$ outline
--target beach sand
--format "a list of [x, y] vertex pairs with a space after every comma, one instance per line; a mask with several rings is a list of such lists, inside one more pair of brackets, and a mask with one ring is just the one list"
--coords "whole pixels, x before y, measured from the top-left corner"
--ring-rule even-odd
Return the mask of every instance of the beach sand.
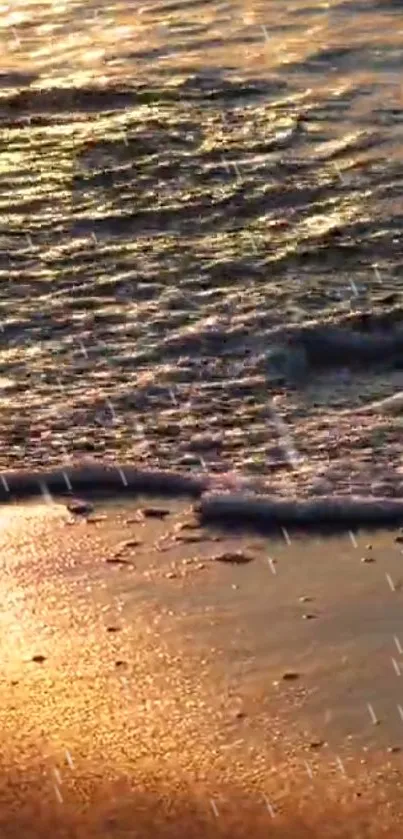
[[100, 503], [88, 515], [71, 514], [65, 504], [49, 499], [49, 504], [11, 505], [0, 509], [3, 566], [1, 601], [1, 724], [0, 837], [127, 837], [169, 839], [182, 834], [193, 839], [260, 837], [290, 838], [400, 836], [403, 738], [401, 673], [403, 650], [401, 572], [402, 548], [396, 531], [375, 535], [346, 533], [345, 537], [305, 539], [284, 532], [281, 540], [195, 528], [191, 504], [163, 499]]

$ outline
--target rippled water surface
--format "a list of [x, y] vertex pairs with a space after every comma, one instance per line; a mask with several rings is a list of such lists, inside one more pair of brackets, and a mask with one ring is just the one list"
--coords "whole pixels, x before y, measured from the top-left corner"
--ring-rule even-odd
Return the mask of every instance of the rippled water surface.
[[19, 2], [0, 4], [0, 361], [2, 465], [41, 464], [87, 455], [106, 458], [126, 456], [145, 463], [257, 474], [282, 491], [400, 489], [399, 420], [381, 417], [355, 422], [340, 416], [340, 408], [355, 407], [369, 393], [372, 398], [388, 395], [401, 386], [401, 372], [339, 370], [313, 376], [301, 391], [273, 382], [267, 374], [266, 356], [278, 330], [288, 325], [359, 309], [378, 310], [392, 303], [400, 312], [402, 248], [402, 116], [403, 8], [394, 0], [222, 2]]

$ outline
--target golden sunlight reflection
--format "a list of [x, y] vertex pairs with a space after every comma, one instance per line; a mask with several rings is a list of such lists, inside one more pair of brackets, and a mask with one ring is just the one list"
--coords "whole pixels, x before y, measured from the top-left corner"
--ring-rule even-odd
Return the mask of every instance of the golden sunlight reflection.
[[[265, 541], [245, 542], [255, 561], [246, 567], [208, 562], [208, 555], [218, 547], [216, 541], [192, 546], [203, 555], [198, 572], [189, 563], [189, 547], [176, 541], [168, 554], [155, 548], [167, 530], [168, 520], [151, 520], [140, 526], [135, 502], [98, 508], [99, 520], [89, 524], [49, 499], [50, 503], [12, 506], [0, 510], [0, 544], [3, 568], [0, 590], [0, 651], [2, 662], [2, 761], [11, 762], [7, 773], [24, 769], [24, 788], [31, 796], [24, 805], [32, 815], [40, 801], [39, 826], [48, 805], [48, 789], [63, 805], [56, 818], [69, 819], [73, 808], [77, 839], [105, 839], [105, 800], [111, 813], [125, 807], [125, 794], [132, 798], [129, 810], [120, 812], [119, 826], [127, 832], [134, 824], [146, 825], [140, 836], [173, 838], [185, 814], [174, 803], [184, 792], [212, 814], [213, 822], [201, 824], [193, 803], [185, 834], [193, 839], [266, 837], [276, 813], [279, 839], [299, 836], [300, 813], [313, 825], [310, 839], [324, 835], [319, 820], [334, 824], [333, 800], [343, 816], [355, 802], [346, 797], [350, 789], [368, 790], [372, 821], [377, 820], [377, 794], [384, 794], [378, 775], [373, 781], [370, 760], [358, 761], [350, 742], [337, 753], [325, 740], [337, 736], [341, 708], [366, 738], [386, 736], [369, 724], [361, 710], [360, 696], [345, 689], [346, 678], [374, 680], [374, 671], [385, 674], [385, 696], [398, 689], [389, 672], [387, 657], [371, 649], [371, 628], [354, 613], [379, 592], [360, 563], [353, 560], [356, 550], [349, 540], [330, 542], [325, 555], [320, 541], [271, 545], [278, 562], [275, 577], [268, 566]], [[143, 536], [132, 567], [107, 563], [122, 543], [122, 533]], [[314, 610], [321, 621], [323, 640], [305, 620], [296, 634], [295, 623], [307, 608], [298, 605], [298, 595], [308, 581]], [[190, 515], [188, 504], [169, 503], [172, 528]], [[87, 828], [82, 807], [72, 807], [79, 793], [88, 804], [93, 833]], [[298, 676], [296, 686], [277, 676], [293, 663]], [[323, 705], [322, 717], [309, 718], [308, 704], [313, 701]], [[315, 776], [315, 788], [307, 787], [307, 765]], [[43, 829], [36, 834], [23, 831], [13, 835], [60, 835]], [[110, 823], [107, 836], [121, 835], [114, 821]], [[39, 799], [35, 797], [37, 764], [41, 781]], [[222, 537], [221, 548], [235, 543], [232, 536]], [[379, 686], [375, 705], [380, 712], [382, 691]], [[346, 839], [358, 834], [340, 831], [336, 835]], [[373, 620], [389, 620], [372, 609]], [[134, 552], [126, 538], [127, 561]], [[374, 545], [378, 553], [388, 536]], [[343, 591], [341, 605], [334, 580]], [[354, 645], [345, 630], [354, 632]], [[53, 787], [45, 782], [51, 772]], [[306, 800], [312, 794], [317, 806]]]
[[[263, 492], [297, 500], [325, 495], [402, 495], [400, 420], [378, 403], [402, 386], [399, 362], [401, 306], [401, 23], [396, 2], [353, 0], [0, 0], [0, 432], [4, 498], [7, 469], [60, 469], [69, 487], [68, 465], [96, 462], [213, 475], [212, 485]], [[136, 499], [94, 504], [94, 516], [74, 515], [41, 484], [42, 503], [0, 505], [0, 648], [1, 668], [0, 839], [49, 837], [159, 839], [319, 839], [381, 839], [373, 801], [384, 794], [383, 777], [363, 783], [371, 759], [379, 772], [398, 773], [401, 742], [401, 538], [394, 532], [311, 540], [283, 531], [281, 539], [210, 531], [185, 501]], [[337, 335], [346, 352], [326, 351], [328, 322], [346, 327]], [[369, 809], [369, 833], [350, 830], [350, 808], [362, 826], [360, 806]], [[386, 365], [360, 363], [379, 339]], [[317, 809], [328, 795], [334, 810], [322, 823]], [[238, 784], [254, 802], [243, 807]], [[89, 826], [78, 824], [85, 803]], [[303, 808], [309, 827], [297, 823]], [[37, 795], [25, 802], [29, 784]], [[402, 800], [395, 774], [395, 799]]]

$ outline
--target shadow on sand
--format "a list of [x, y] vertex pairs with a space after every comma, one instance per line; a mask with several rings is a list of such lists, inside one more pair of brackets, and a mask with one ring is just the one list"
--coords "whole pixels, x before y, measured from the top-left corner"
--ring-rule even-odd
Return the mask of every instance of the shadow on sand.
[[182, 836], [188, 839], [321, 839], [325, 837], [342, 839], [370, 839], [376, 836], [391, 839], [400, 835], [398, 826], [394, 829], [389, 816], [385, 825], [385, 808], [373, 801], [360, 799], [360, 793], [349, 788], [349, 801], [327, 799], [326, 790], [317, 789], [313, 783], [310, 791], [301, 790], [301, 795], [287, 796], [275, 812], [262, 794], [247, 798], [243, 789], [228, 786], [212, 800], [206, 790], [192, 791], [179, 782], [171, 786], [155, 784], [154, 790], [129, 789], [128, 780], [103, 780], [101, 767], [98, 779], [81, 777], [60, 786], [40, 769], [23, 771], [3, 767], [0, 794], [2, 804], [0, 818], [0, 835], [6, 839], [19, 836], [23, 839], [120, 839], [127, 836], [136, 839], [177, 839]]

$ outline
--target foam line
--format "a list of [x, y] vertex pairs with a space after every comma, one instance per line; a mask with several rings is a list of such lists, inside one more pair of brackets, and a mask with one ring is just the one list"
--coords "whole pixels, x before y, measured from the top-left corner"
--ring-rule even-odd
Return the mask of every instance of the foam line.
[[208, 478], [160, 470], [150, 471], [137, 469], [131, 465], [122, 464], [117, 466], [97, 465], [88, 465], [70, 468], [66, 466], [51, 470], [35, 471], [23, 470], [0, 473], [0, 502], [37, 497], [47, 492], [56, 496], [87, 494], [107, 496], [111, 497], [122, 494], [134, 494], [199, 497], [208, 486]]
[[204, 493], [198, 506], [198, 512], [201, 524], [215, 524], [231, 529], [242, 526], [252, 526], [260, 530], [272, 530], [281, 527], [312, 529], [329, 526], [339, 529], [357, 526], [366, 526], [370, 527], [403, 524], [403, 499], [347, 497], [325, 497], [309, 500], [290, 500], [272, 499], [262, 496], [250, 496], [239, 494]]
[[377, 527], [391, 525], [403, 525], [403, 499], [344, 496], [330, 496], [312, 499], [294, 499], [286, 500], [239, 493], [214, 492], [215, 475], [188, 475], [171, 471], [153, 470], [139, 470], [131, 465], [87, 465], [55, 468], [41, 471], [19, 470], [0, 473], [0, 503], [39, 497], [44, 495], [58, 497], [84, 496], [110, 498], [141, 495], [177, 497], [186, 496], [199, 500], [195, 508], [202, 525], [216, 524], [226, 529], [244, 526], [260, 530], [273, 530], [283, 527], [317, 530], [324, 526], [339, 529], [357, 526]]

